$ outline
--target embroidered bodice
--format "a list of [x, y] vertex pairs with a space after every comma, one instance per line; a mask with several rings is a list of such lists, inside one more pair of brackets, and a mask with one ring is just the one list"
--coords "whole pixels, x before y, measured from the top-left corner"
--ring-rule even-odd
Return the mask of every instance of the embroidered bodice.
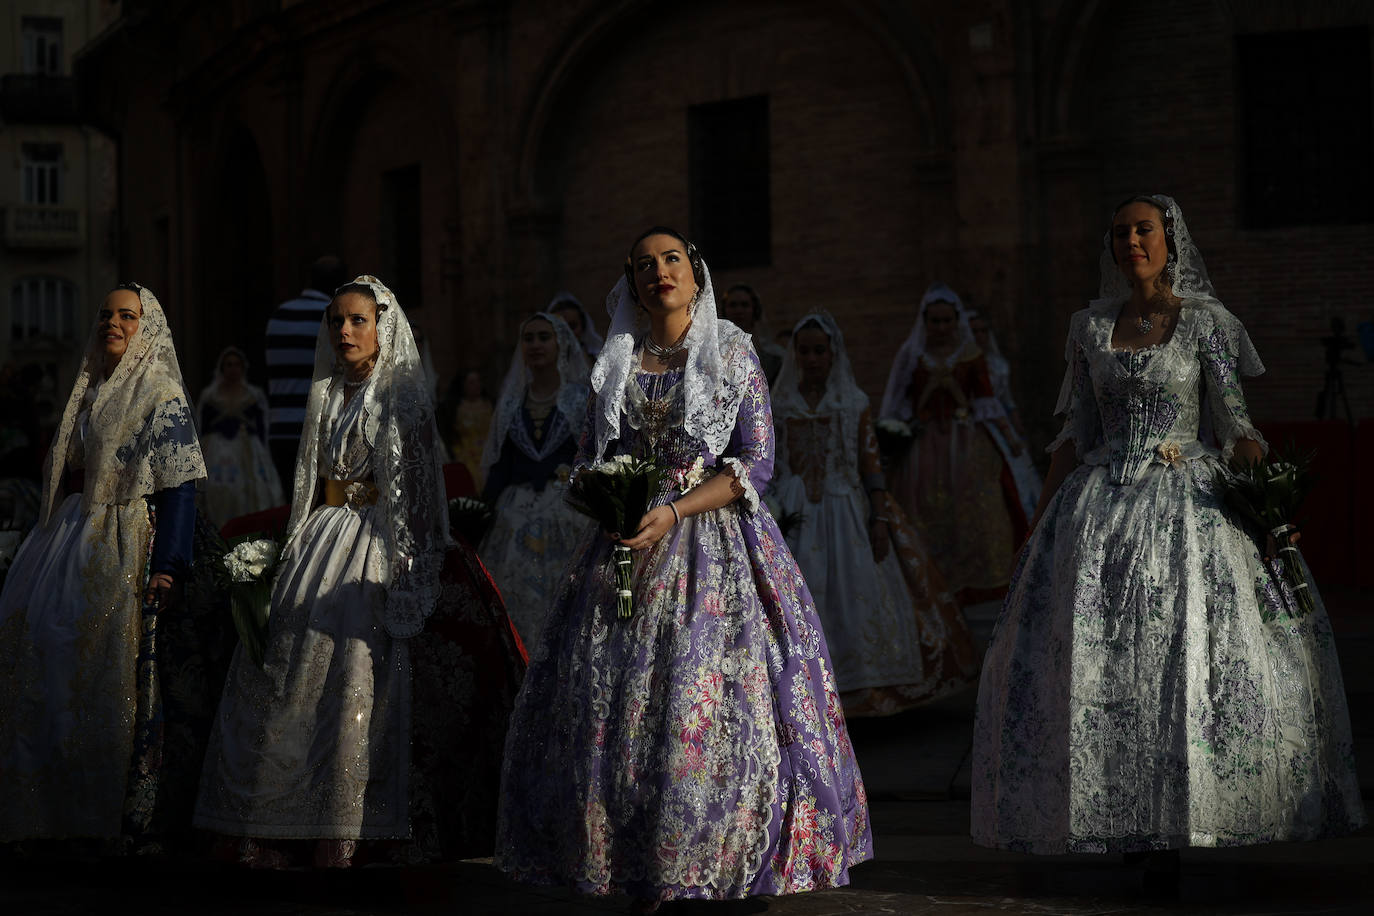
[[911, 415], [922, 423], [933, 423], [947, 430], [952, 423], [989, 421], [1004, 415], [1005, 411], [995, 396], [986, 361], [980, 350], [971, 344], [947, 358], [936, 358], [928, 353], [922, 354], [906, 391], [911, 403]]
[[[670, 469], [670, 480], [655, 504], [661, 504], [698, 482], [692, 471], [719, 471], [730, 465], [745, 489], [744, 502], [756, 510], [759, 496], [773, 475], [774, 439], [766, 379], [756, 356], [750, 352], [751, 367], [731, 437], [721, 456], [712, 454], [704, 441], [688, 434], [685, 428], [685, 397], [682, 368], [659, 374], [638, 370], [629, 375], [619, 438], [608, 445], [606, 457], [625, 454], [640, 456], [653, 455]], [[589, 400], [589, 420], [577, 458], [578, 465], [588, 464], [593, 446], [594, 427], [591, 412], [597, 409], [595, 397]]]
[[359, 389], [345, 405], [343, 385], [336, 385], [330, 392], [326, 408], [319, 427], [321, 463], [321, 475], [335, 480], [364, 480], [373, 478], [373, 449], [366, 440], [363, 421], [364, 392]]
[[1239, 377], [1238, 341], [1229, 339], [1226, 328], [1210, 310], [1185, 303], [1170, 340], [1135, 352], [1112, 349], [1111, 338], [1119, 307], [1085, 309], [1073, 315], [1068, 342], [1069, 367], [1060, 409], [1067, 403], [1066, 423], [1050, 450], [1071, 438], [1083, 463], [1107, 466], [1111, 480], [1119, 485], [1136, 482], [1152, 462], [1170, 463], [1159, 447], [1165, 443], [1178, 444], [1179, 456], [1171, 460], [1194, 460], [1204, 456], [1228, 458], [1240, 437], [1264, 441], [1249, 419]]

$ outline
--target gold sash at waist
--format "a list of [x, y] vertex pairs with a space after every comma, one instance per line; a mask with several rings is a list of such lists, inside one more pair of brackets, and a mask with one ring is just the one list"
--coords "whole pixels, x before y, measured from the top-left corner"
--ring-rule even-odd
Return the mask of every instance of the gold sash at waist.
[[377, 504], [379, 492], [375, 484], [370, 481], [360, 480], [343, 480], [323, 479], [323, 494], [324, 504], [333, 507], [349, 506], [355, 508]]

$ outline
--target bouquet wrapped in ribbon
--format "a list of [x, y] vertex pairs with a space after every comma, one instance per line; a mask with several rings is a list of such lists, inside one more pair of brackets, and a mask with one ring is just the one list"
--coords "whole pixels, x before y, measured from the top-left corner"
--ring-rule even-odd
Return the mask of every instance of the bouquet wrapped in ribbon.
[[919, 437], [922, 430], [919, 423], [909, 424], [900, 420], [886, 418], [875, 421], [874, 430], [880, 452], [890, 461], [895, 462], [903, 458], [915, 439]]
[[1289, 541], [1296, 529], [1292, 522], [1313, 482], [1310, 467], [1312, 458], [1310, 454], [1295, 461], [1286, 461], [1277, 456], [1236, 468], [1219, 470], [1215, 476], [1216, 486], [1226, 505], [1256, 532], [1261, 539], [1272, 538], [1276, 544], [1282, 578], [1296, 601], [1295, 616], [1306, 616], [1316, 607], [1298, 548]]
[[276, 540], [247, 535], [231, 542], [230, 552], [224, 556], [218, 576], [220, 586], [228, 592], [234, 624], [241, 643], [255, 665], [261, 668], [265, 649], [273, 580], [280, 560], [281, 546]]
[[460, 497], [449, 500], [448, 505], [450, 528], [453, 533], [461, 536], [474, 548], [479, 544], [494, 522], [494, 513], [492, 507], [484, 500], [468, 497]]
[[[617, 537], [631, 537], [635, 532], [667, 476], [665, 468], [653, 459], [622, 455], [607, 461], [579, 469], [572, 482], [568, 500], [574, 509], [596, 520], [605, 531]], [[623, 619], [631, 617], [633, 612], [631, 582], [632, 550], [616, 542], [613, 546], [613, 560], [615, 564], [618, 616]]]

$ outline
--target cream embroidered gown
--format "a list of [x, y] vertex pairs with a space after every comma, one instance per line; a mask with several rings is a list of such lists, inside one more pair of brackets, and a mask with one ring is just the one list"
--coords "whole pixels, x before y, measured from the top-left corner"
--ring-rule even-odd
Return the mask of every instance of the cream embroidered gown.
[[[473, 553], [460, 546], [447, 551], [438, 604], [421, 634], [405, 639], [390, 636], [380, 620], [387, 593], [379, 570], [383, 543], [373, 504], [316, 505], [285, 551], [273, 592], [268, 646], [261, 671], [240, 651], [231, 670], [206, 762], [196, 820], [198, 827], [230, 835], [262, 838], [411, 839], [407, 861], [488, 852], [493, 837], [500, 750], [524, 665], [499, 597]], [[332, 479], [372, 478], [374, 453], [363, 434], [363, 390], [345, 404], [341, 384], [331, 390], [320, 426], [320, 455]]]

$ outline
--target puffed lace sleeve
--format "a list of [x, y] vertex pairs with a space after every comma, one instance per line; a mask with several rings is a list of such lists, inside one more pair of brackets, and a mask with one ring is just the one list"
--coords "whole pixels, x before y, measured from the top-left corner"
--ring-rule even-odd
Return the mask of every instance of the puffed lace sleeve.
[[1088, 310], [1081, 310], [1072, 317], [1065, 347], [1066, 370], [1054, 414], [1064, 416], [1064, 422], [1060, 432], [1045, 450], [1052, 453], [1069, 440], [1074, 442], [1076, 456], [1081, 460], [1094, 447], [1101, 435], [1101, 419], [1092, 382], [1090, 366], [1085, 346]]
[[1255, 376], [1263, 373], [1264, 367], [1240, 320], [1218, 303], [1199, 304], [1197, 354], [1202, 367], [1205, 381], [1203, 416], [1225, 460], [1230, 460], [1238, 439], [1256, 440], [1267, 454], [1269, 446], [1251, 421], [1242, 388], [1241, 375]]
[[736, 422], [728, 445], [721, 459], [722, 470], [727, 466], [744, 489], [743, 500], [750, 511], [757, 511], [761, 496], [773, 474], [775, 444], [768, 385], [758, 357], [750, 347], [747, 356], [750, 364], [744, 397], [739, 408]]

